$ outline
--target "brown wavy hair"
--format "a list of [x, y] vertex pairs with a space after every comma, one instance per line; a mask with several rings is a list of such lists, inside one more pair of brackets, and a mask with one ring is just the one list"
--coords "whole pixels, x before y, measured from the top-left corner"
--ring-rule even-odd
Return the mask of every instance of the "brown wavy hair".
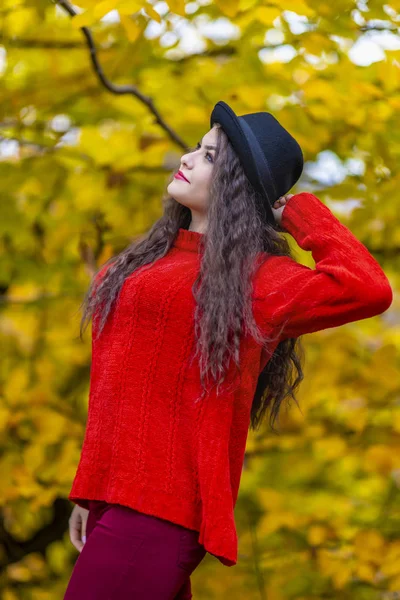
[[[249, 181], [233, 148], [220, 124], [216, 123], [217, 133], [217, 146], [210, 186], [207, 213], [207, 230], [201, 240], [202, 257], [198, 276], [191, 288], [196, 301], [195, 320], [195, 334], [197, 341], [195, 357], [199, 356], [200, 373], [203, 396], [206, 392], [205, 380], [211, 376], [219, 394], [219, 387], [225, 379], [227, 367], [232, 359], [239, 370], [239, 345], [242, 334], [249, 332], [259, 344], [265, 347], [275, 338], [263, 336], [254, 319], [252, 312], [252, 279], [258, 267], [255, 258], [258, 254], [292, 256], [288, 241], [278, 233], [283, 231], [278, 224], [272, 225], [264, 220], [257, 206], [257, 192]], [[100, 334], [126, 278], [139, 267], [151, 263], [165, 256], [171, 248], [180, 228], [188, 229], [191, 222], [191, 210], [168, 195], [162, 199], [164, 212], [142, 239], [133, 242], [119, 254], [109, 259], [96, 273], [82, 303], [83, 312], [80, 329], [80, 338], [91, 317], [96, 327], [96, 337]], [[250, 429], [258, 430], [269, 407], [272, 431], [283, 399], [291, 397], [297, 402], [293, 392], [303, 378], [302, 364], [303, 350], [298, 337], [281, 340], [264, 369], [260, 372], [251, 408]], [[96, 285], [96, 276], [106, 266], [106, 272]]]

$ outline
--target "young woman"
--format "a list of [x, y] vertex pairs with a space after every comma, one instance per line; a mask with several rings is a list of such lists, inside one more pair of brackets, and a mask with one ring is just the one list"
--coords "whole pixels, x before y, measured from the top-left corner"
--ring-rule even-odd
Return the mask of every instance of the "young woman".
[[[154, 224], [145, 238], [132, 244], [98, 271], [85, 297], [81, 327], [92, 318], [92, 359], [88, 417], [80, 461], [69, 497], [76, 504], [70, 518], [70, 540], [80, 552], [66, 591], [65, 600], [103, 600], [107, 599], [176, 600], [191, 599], [190, 575], [208, 552], [228, 567], [237, 563], [237, 538], [234, 515], [249, 428], [258, 429], [268, 409], [272, 428], [283, 400], [291, 395], [303, 377], [298, 340], [300, 335], [379, 315], [392, 303], [392, 290], [381, 267], [364, 246], [315, 195], [305, 192], [285, 196], [301, 175], [304, 160], [299, 145], [271, 114], [263, 112], [239, 116], [222, 100], [215, 105], [210, 118], [211, 128], [197, 145], [181, 158], [180, 169], [168, 184], [163, 216]], [[311, 251], [317, 267], [313, 270], [293, 260], [288, 242], [280, 232], [291, 233], [301, 248]], [[293, 365], [297, 370], [295, 381], [290, 381]]]

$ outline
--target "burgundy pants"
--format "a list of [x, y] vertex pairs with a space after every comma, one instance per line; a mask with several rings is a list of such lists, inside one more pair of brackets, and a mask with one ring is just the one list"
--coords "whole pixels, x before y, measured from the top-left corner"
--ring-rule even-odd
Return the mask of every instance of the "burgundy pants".
[[199, 533], [168, 521], [142, 513], [122, 505], [90, 500], [86, 531], [86, 542], [76, 561], [63, 600], [188, 600], [192, 598], [190, 576], [205, 556], [206, 550], [198, 541]]

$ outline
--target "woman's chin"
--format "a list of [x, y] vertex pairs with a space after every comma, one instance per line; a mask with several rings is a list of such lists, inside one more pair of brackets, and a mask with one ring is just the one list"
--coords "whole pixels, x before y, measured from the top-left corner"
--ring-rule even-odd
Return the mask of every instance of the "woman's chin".
[[179, 183], [175, 183], [174, 181], [171, 181], [167, 187], [167, 192], [177, 201], [185, 205], [183, 193], [182, 195], [182, 191], [179, 187]]
[[187, 183], [183, 181], [175, 177], [174, 177], [170, 183], [169, 183], [168, 187], [175, 187], [173, 188], [178, 189], [180, 188], [182, 183]]

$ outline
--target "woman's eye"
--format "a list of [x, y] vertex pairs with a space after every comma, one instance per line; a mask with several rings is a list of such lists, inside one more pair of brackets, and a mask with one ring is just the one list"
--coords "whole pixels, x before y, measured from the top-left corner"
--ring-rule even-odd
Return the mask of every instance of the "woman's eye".
[[[213, 158], [211, 154], [212, 153], [207, 152], [205, 156], [211, 158], [211, 162], [213, 162]], [[193, 151], [199, 149], [201, 147], [199, 142], [196, 146], [193, 150]]]

